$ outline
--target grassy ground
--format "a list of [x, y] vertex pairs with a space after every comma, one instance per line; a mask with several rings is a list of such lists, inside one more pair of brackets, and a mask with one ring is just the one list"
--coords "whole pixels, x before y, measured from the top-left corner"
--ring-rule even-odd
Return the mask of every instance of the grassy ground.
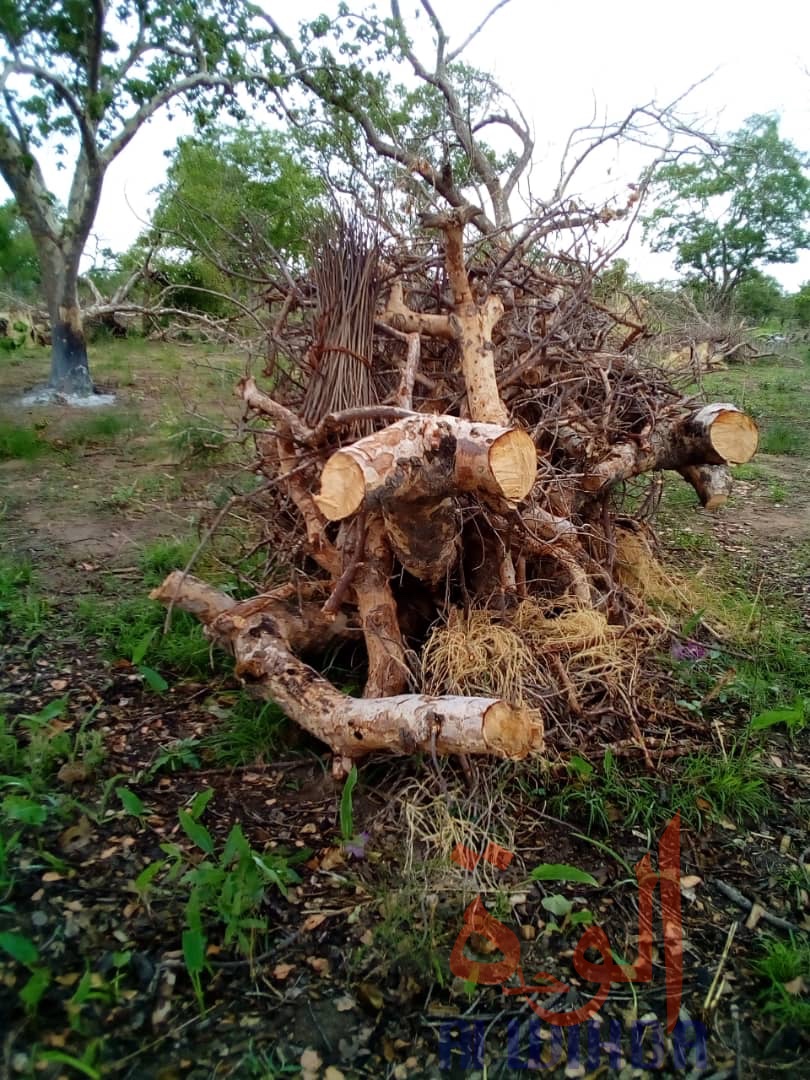
[[[617, 959], [638, 951], [636, 865], [677, 811], [682, 815], [680, 866], [685, 945], [682, 1018], [706, 1024], [708, 1075], [808, 1075], [806, 1031], [810, 1028], [808, 721], [810, 717], [810, 362], [797, 356], [712, 374], [706, 381], [711, 397], [741, 403], [762, 422], [764, 454], [740, 470], [732, 503], [712, 518], [694, 507], [692, 490], [676, 479], [666, 481], [659, 528], [664, 557], [688, 603], [672, 653], [660, 658], [679, 708], [694, 719], [690, 746], [657, 746], [658, 773], [643, 772], [636, 758], [604, 751], [598, 735], [562, 761], [481, 767], [472, 793], [446, 765], [443, 791], [427, 761], [372, 759], [352, 785], [336, 790], [319, 747], [288, 726], [275, 708], [248, 701], [193, 622], [177, 617], [168, 636], [147, 589], [194, 552], [201, 520], [249, 482], [222, 415], [237, 415], [232, 389], [239, 362], [196, 346], [110, 341], [95, 349], [95, 378], [120, 396], [117, 407], [91, 413], [13, 407], [12, 395], [45, 378], [44, 353], [11, 354], [0, 367], [0, 481], [0, 1013], [6, 1018], [1, 1057], [11, 1075], [56, 1077], [401, 1077], [511, 1075], [533, 1052], [526, 1003], [453, 976], [449, 960], [466, 905], [480, 892], [493, 916], [517, 935], [526, 972], [550, 971], [572, 988], [553, 1008], [567, 1008], [582, 980], [572, 974], [573, 947], [589, 924], [604, 926]], [[614, 986], [602, 1015], [622, 1032], [623, 1050], [569, 1075], [636, 1075], [629, 1029], [637, 1020], [664, 1016], [664, 947], [655, 944], [652, 981]], [[517, 853], [506, 871], [483, 863], [466, 873], [449, 858], [457, 841], [481, 851], [487, 839]], [[480, 1023], [488, 1050], [484, 1069], [450, 1047], [461, 1017]], [[203, 573], [236, 592], [251, 585], [235, 578], [213, 550], [204, 554]], [[553, 1063], [555, 1044], [546, 1025], [537, 1036]], [[666, 1045], [664, 1076], [673, 1074], [673, 1049]], [[643, 1042], [653, 1059], [656, 1031]]]

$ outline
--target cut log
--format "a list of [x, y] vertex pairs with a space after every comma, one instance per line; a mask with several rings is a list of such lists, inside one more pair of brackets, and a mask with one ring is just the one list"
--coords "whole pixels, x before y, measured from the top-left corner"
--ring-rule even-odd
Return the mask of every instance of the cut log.
[[416, 498], [476, 491], [497, 497], [511, 507], [525, 497], [533, 486], [537, 467], [536, 450], [531, 437], [523, 430], [461, 420], [452, 416], [421, 415], [399, 421], [338, 451], [326, 462], [321, 477], [321, 491], [314, 501], [327, 520], [342, 520], [364, 506], [368, 509], [388, 503], [393, 499]]
[[719, 460], [707, 460], [707, 464], [742, 464], [748, 462], [756, 452], [758, 444], [758, 427], [752, 418], [731, 403], [713, 403], [705, 406], [688, 420], [685, 430], [685, 434], [694, 438], [700, 443], [706, 438]]
[[456, 696], [438, 697], [419, 694], [360, 699], [346, 696], [324, 678], [294, 656], [287, 645], [285, 624], [270, 609], [248, 611], [243, 605], [227, 606], [227, 598], [220, 602], [215, 589], [175, 572], [151, 595], [155, 599], [193, 613], [204, 621], [209, 638], [236, 656], [236, 672], [254, 695], [276, 702], [292, 720], [328, 745], [340, 759], [352, 761], [378, 749], [406, 755], [418, 751], [441, 754], [485, 754], [517, 760], [542, 747], [542, 729], [534, 716], [500, 699]]
[[758, 428], [752, 418], [731, 404], [715, 403], [703, 407], [692, 414], [669, 423], [661, 420], [652, 431], [634, 441], [618, 443], [608, 455], [585, 475], [582, 486], [586, 492], [596, 492], [635, 475], [659, 469], [681, 470], [692, 465], [712, 465], [739, 464], [749, 461], [757, 450]]
[[685, 480], [693, 486], [704, 508], [711, 511], [717, 509], [726, 502], [733, 488], [733, 479], [730, 471], [726, 465], [694, 465], [678, 470]]

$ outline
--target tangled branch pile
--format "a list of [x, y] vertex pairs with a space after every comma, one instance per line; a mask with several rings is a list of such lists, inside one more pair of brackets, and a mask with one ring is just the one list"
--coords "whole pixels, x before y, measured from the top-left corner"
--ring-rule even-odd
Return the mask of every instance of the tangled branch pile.
[[[612, 309], [593, 298], [594, 270], [571, 256], [531, 256], [490, 238], [465, 251], [463, 231], [476, 211], [468, 207], [425, 217], [425, 253], [381, 252], [369, 237], [346, 225], [326, 238], [313, 282], [297, 291], [316, 295], [309, 320], [276, 324], [282, 346], [263, 392], [249, 376], [238, 387], [248, 415], [259, 421], [257, 470], [267, 479], [262, 497], [266, 542], [288, 579], [263, 595], [239, 604], [191, 577], [175, 573], [152, 595], [198, 614], [212, 639], [235, 654], [238, 675], [333, 749], [337, 774], [369, 751], [479, 753], [518, 758], [540, 749], [545, 735], [564, 747], [575, 729], [605, 725], [611, 739], [632, 738], [643, 747], [655, 703], [638, 665], [660, 627], [624, 583], [621, 552], [635, 524], [620, 506], [626, 481], [664, 469], [677, 470], [707, 509], [721, 505], [732, 487], [728, 465], [749, 460], [757, 448], [757, 426], [733, 405], [685, 399], [662, 375], [638, 363], [632, 349], [647, 330], [634, 311]], [[365, 652], [363, 697], [346, 697], [297, 655], [321, 656], [336, 641], [362, 641]]]

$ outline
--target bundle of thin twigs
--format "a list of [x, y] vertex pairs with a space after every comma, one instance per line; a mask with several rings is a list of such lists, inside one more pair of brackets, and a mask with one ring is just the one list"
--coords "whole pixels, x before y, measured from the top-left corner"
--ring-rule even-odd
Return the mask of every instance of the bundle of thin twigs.
[[[329, 413], [351, 407], [370, 405], [377, 402], [372, 367], [374, 324], [379, 289], [379, 242], [367, 222], [356, 215], [351, 217], [336, 217], [323, 227], [316, 245], [314, 276], [317, 294], [317, 304], [314, 323], [315, 334], [308, 355], [310, 375], [304, 396], [301, 413], [304, 421], [313, 426]], [[357, 425], [355, 434], [366, 433], [370, 428], [366, 425]]]

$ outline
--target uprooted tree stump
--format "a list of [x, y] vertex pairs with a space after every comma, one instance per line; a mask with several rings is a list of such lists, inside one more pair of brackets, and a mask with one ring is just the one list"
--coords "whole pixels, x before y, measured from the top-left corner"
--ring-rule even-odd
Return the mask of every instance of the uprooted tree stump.
[[[269, 374], [272, 394], [247, 377], [237, 387], [247, 415], [266, 424], [256, 438], [263, 493], [264, 541], [286, 565], [289, 582], [240, 604], [196, 579], [175, 571], [152, 596], [200, 617], [212, 641], [234, 654], [237, 674], [254, 693], [277, 702], [289, 717], [332, 748], [337, 775], [370, 751], [482, 754], [518, 759], [542, 748], [545, 729], [610, 718], [614, 737], [622, 716], [634, 740], [644, 743], [644, 695], [637, 682], [638, 660], [660, 629], [622, 577], [622, 546], [638, 526], [620, 503], [630, 481], [667, 469], [681, 474], [708, 510], [723, 504], [732, 486], [729, 465], [749, 461], [758, 447], [756, 423], [732, 404], [685, 399], [662, 374], [639, 364], [631, 345], [647, 332], [644, 326], [593, 301], [590, 269], [570, 259], [511, 260], [496, 244], [467, 266], [463, 241], [469, 210], [425, 218], [443, 238], [442, 259], [382, 256], [367, 238], [328, 237], [314, 280], [315, 305], [308, 344], [302, 350], [300, 330], [290, 334], [287, 365]], [[363, 698], [347, 697], [297, 655], [318, 658], [337, 642], [361, 640], [365, 647]], [[351, 305], [348, 327], [333, 302], [335, 274], [358, 284], [364, 302]]]

